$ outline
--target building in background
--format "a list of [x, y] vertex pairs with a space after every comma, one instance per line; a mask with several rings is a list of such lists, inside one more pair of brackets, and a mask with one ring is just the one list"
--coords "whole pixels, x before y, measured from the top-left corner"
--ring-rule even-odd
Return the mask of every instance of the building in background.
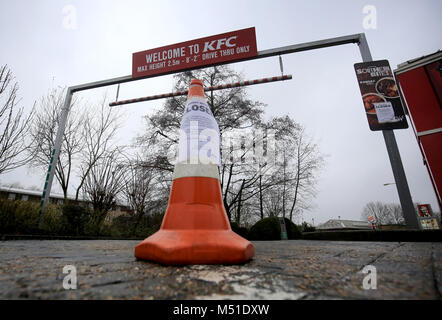
[[324, 230], [328, 231], [339, 230], [372, 230], [372, 226], [371, 225], [368, 221], [348, 220], [335, 219], [331, 219], [326, 222], [316, 227], [317, 230]]

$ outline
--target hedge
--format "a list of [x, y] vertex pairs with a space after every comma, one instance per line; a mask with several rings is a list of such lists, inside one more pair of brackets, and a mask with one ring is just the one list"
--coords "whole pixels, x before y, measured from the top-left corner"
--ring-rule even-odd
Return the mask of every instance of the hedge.
[[[269, 217], [260, 220], [254, 224], [250, 230], [249, 235], [249, 240], [281, 240], [281, 232], [280, 221], [278, 217]], [[285, 217], [285, 222], [287, 234], [288, 239], [298, 239], [301, 237], [301, 233], [300, 228], [291, 221]]]
[[235, 222], [231, 222], [230, 224], [232, 231], [236, 233], [242, 237], [246, 239], [250, 238], [249, 237], [249, 230], [245, 227], [241, 227]]
[[49, 204], [40, 217], [40, 206], [38, 202], [4, 199], [0, 199], [0, 234], [4, 236], [6, 235], [17, 236], [22, 235], [51, 236], [100, 237], [130, 237], [145, 238], [157, 231], [160, 227], [163, 217], [163, 213], [156, 213], [142, 218], [135, 229], [134, 217], [120, 216], [113, 219], [111, 223], [98, 223], [94, 216], [94, 212], [84, 207], [70, 203], [63, 205]]

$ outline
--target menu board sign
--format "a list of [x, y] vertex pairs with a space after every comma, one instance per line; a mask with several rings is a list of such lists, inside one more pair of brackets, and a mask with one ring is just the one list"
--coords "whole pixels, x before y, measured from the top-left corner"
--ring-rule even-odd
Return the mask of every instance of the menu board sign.
[[365, 111], [368, 120], [369, 126], [372, 131], [399, 129], [409, 128], [400, 98], [398, 89], [389, 64], [387, 60], [374, 61], [361, 63], [356, 63], [354, 66], [361, 93]]

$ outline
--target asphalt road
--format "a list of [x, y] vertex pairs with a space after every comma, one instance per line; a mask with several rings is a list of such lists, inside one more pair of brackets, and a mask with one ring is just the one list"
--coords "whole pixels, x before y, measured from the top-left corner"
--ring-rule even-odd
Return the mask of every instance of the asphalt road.
[[[218, 265], [164, 266], [153, 262], [137, 261], [133, 254], [135, 245], [140, 241], [112, 240], [17, 240], [0, 242], [0, 299], [232, 299], [294, 299], [442, 299], [442, 243], [383, 242], [314, 241], [304, 240], [274, 241], [255, 241], [255, 258], [242, 265]], [[73, 273], [62, 273], [65, 265], [72, 265], [76, 267], [77, 289], [63, 289], [63, 280]], [[372, 269], [366, 275], [362, 271], [367, 264], [376, 268], [376, 289], [363, 289], [363, 278], [375, 276]], [[375, 284], [372, 277], [371, 285]]]

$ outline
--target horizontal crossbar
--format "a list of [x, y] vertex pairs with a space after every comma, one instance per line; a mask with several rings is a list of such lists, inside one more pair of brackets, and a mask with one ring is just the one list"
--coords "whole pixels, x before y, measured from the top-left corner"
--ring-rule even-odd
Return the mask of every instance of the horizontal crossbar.
[[[281, 75], [283, 76], [278, 76], [266, 78], [245, 81], [241, 81], [233, 83], [220, 85], [216, 86], [205, 87], [203, 91], [212, 91], [232, 88], [245, 86], [271, 82], [288, 80], [292, 79], [292, 75]], [[126, 104], [134, 103], [153, 100], [173, 97], [176, 96], [182, 96], [188, 94], [188, 90], [183, 91], [179, 91], [168, 93], [155, 95], [144, 97], [132, 99], [117, 101], [109, 103], [110, 108], [111, 107]]]

